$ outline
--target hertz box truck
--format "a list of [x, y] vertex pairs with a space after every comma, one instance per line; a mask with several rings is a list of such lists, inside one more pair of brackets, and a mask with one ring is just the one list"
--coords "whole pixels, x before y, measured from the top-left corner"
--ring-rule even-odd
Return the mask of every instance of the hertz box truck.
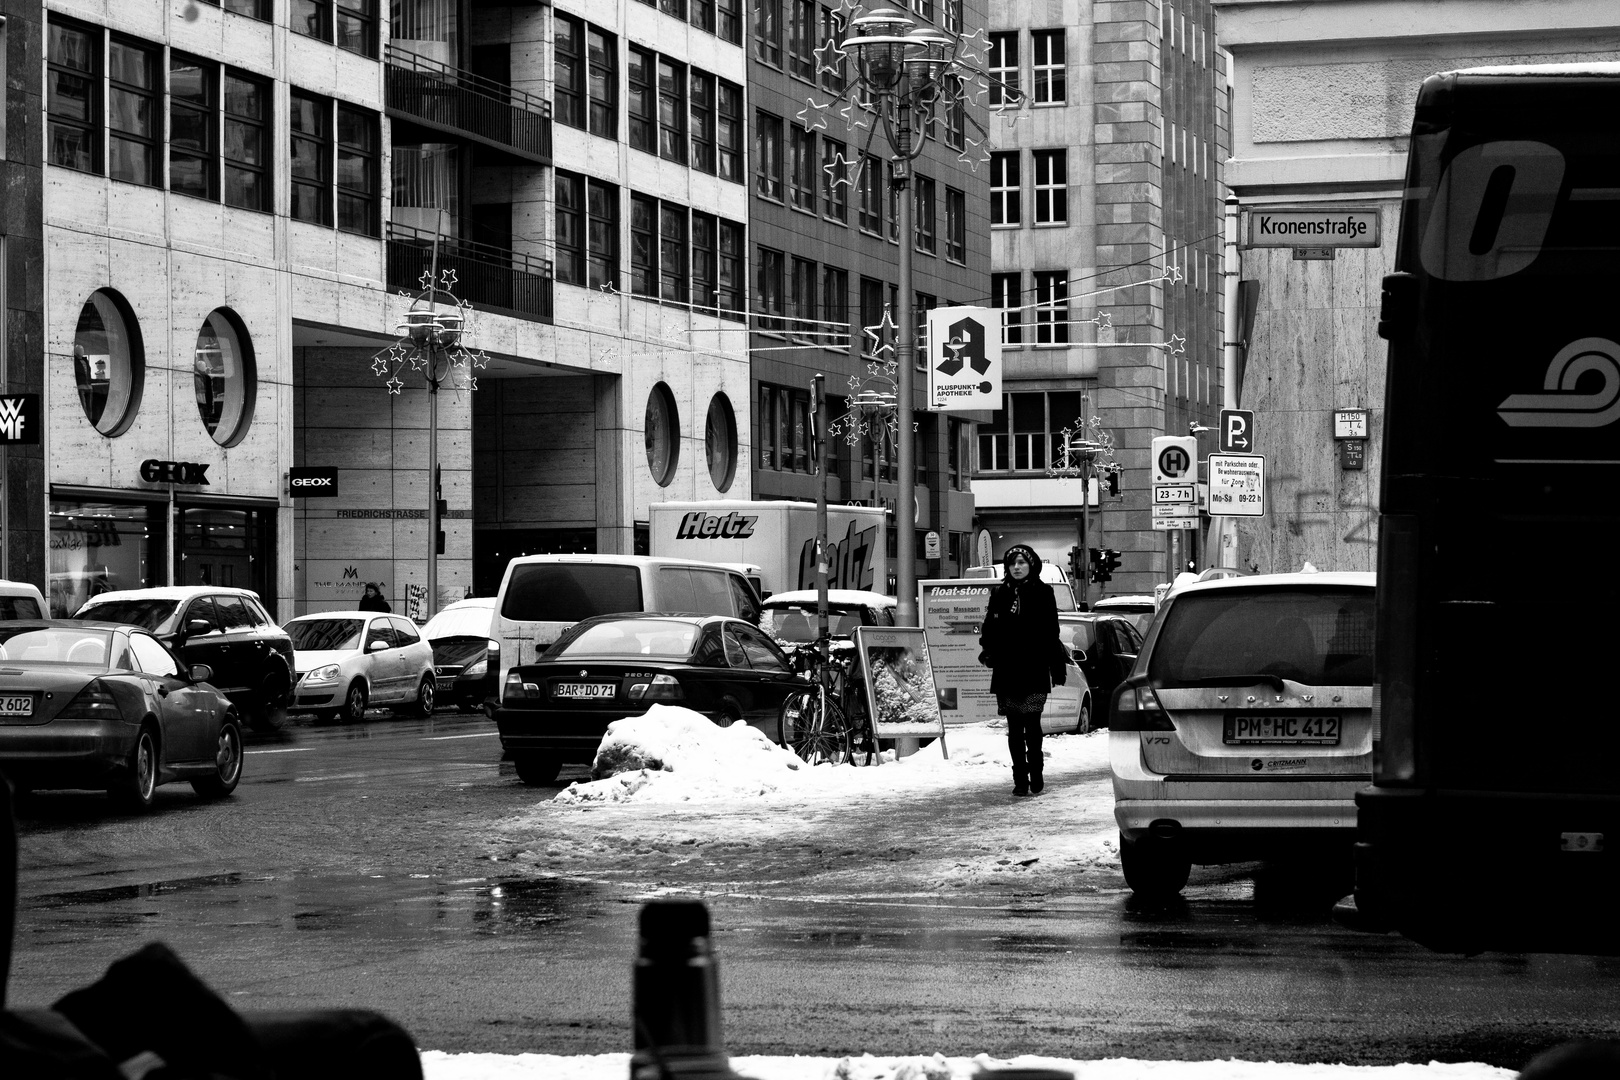
[[[816, 588], [815, 542], [817, 509], [813, 503], [783, 501], [716, 500], [654, 503], [650, 508], [650, 554], [759, 567], [761, 594]], [[886, 528], [887, 511], [881, 507], [828, 506], [828, 586], [834, 588], [889, 592]]]

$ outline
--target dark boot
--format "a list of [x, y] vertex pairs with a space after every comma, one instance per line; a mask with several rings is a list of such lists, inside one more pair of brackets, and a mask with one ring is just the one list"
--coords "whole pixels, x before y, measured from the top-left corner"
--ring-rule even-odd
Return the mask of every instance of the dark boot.
[[1036, 714], [1028, 718], [1025, 730], [1025, 758], [1029, 775], [1029, 786], [1031, 794], [1040, 794], [1044, 788], [1043, 772], [1044, 760], [1040, 722], [1040, 714]]
[[1007, 738], [1012, 767], [1014, 782], [1013, 795], [1018, 796], [1027, 796], [1030, 792], [1030, 774], [1026, 756], [1025, 740], [1021, 715], [1010, 712], [1007, 716], [1008, 726]]

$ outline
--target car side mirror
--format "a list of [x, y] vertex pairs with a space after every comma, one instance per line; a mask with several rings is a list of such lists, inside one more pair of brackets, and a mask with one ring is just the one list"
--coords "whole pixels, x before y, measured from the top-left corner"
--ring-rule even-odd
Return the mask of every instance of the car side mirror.
[[198, 683], [211, 681], [214, 674], [212, 667], [206, 664], [195, 664], [190, 666], [188, 674], [191, 682]]
[[1076, 665], [1086, 663], [1088, 659], [1087, 653], [1082, 649], [1071, 649], [1070, 651]]
[[191, 619], [185, 624], [184, 635], [185, 637], [200, 635], [208, 633], [212, 628], [211, 624], [206, 620], [202, 619]]
[[389, 643], [381, 639], [372, 639], [367, 646], [367, 652], [374, 652], [384, 650], [390, 647]]

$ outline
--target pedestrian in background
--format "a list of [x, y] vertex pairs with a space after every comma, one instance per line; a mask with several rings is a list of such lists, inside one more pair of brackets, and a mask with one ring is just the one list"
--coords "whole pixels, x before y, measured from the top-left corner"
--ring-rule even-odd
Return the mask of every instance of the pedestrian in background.
[[1064, 666], [1055, 659], [1062, 648], [1055, 595], [1051, 586], [1040, 579], [1041, 559], [1029, 546], [1019, 544], [1004, 553], [1005, 578], [992, 590], [980, 637], [980, 663], [992, 669], [991, 691], [996, 695], [999, 712], [1007, 718], [1007, 737], [1014, 778], [1014, 796], [1038, 794], [1044, 789], [1041, 717], [1053, 682], [1064, 682]]
[[366, 582], [364, 588], [364, 594], [358, 605], [359, 610], [385, 612], [390, 612], [391, 608], [387, 601], [382, 597], [378, 584], [374, 582]]

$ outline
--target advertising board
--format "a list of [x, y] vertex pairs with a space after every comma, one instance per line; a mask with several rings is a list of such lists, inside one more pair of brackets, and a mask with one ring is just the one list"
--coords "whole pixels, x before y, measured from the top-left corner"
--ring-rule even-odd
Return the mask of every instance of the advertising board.
[[925, 632], [921, 628], [860, 626], [855, 631], [855, 641], [860, 654], [874, 734], [880, 739], [907, 736], [943, 736], [945, 731]]
[[991, 670], [978, 663], [980, 630], [991, 592], [1000, 578], [985, 578], [920, 580], [918, 612], [927, 638], [942, 717], [947, 727], [991, 720], [998, 716], [997, 702], [990, 690]]

